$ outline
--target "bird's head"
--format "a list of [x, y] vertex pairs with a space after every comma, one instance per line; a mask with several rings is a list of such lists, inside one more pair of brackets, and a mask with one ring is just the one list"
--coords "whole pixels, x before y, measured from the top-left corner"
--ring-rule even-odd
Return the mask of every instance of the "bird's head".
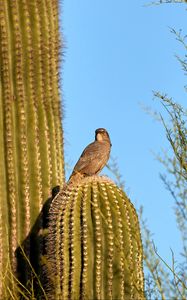
[[106, 129], [102, 128], [99, 128], [95, 130], [95, 141], [99, 141], [100, 142], [105, 141], [109, 142], [111, 146], [112, 146], [109, 135]]

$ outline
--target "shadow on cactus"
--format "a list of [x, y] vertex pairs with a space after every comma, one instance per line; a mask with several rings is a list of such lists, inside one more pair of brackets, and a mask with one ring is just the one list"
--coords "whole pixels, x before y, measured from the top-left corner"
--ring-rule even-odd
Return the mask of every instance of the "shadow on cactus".
[[144, 294], [144, 283], [142, 263], [142, 246], [138, 218], [134, 207], [123, 191], [116, 186], [108, 177], [91, 176], [81, 180], [78, 184], [69, 184], [53, 199], [49, 213], [49, 225], [46, 243], [47, 254], [45, 258], [45, 264], [47, 277], [46, 293], [49, 299], [145, 299]]
[[[15, 285], [18, 289], [14, 292], [14, 296], [18, 295], [17, 296], [22, 299], [32, 299], [33, 295], [35, 299], [47, 299], [47, 297], [43, 286], [45, 281], [45, 274], [43, 270], [42, 256], [46, 254], [45, 243], [45, 236], [47, 231], [48, 223], [48, 217], [50, 205], [53, 199], [59, 191], [59, 186], [55, 186], [52, 191], [52, 196], [45, 203], [38, 217], [29, 234], [20, 246], [16, 250], [15, 254], [17, 262], [16, 277], [15, 276], [13, 270], [9, 272], [14, 278], [13, 282], [11, 286]], [[28, 250], [32, 249], [32, 251]]]

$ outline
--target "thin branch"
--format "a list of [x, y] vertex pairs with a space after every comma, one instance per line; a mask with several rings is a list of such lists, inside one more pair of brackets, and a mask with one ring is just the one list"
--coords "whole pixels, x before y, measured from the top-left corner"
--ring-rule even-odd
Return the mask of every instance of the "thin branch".
[[187, 290], [187, 286], [186, 285], [180, 278], [176, 273], [177, 272], [173, 272], [172, 268], [166, 263], [168, 262], [165, 262], [165, 261], [158, 253], [154, 243], [153, 244], [153, 245], [155, 253], [158, 257], [164, 264], [172, 273], [175, 277], [176, 275], [176, 277], [181, 284], [185, 290]]

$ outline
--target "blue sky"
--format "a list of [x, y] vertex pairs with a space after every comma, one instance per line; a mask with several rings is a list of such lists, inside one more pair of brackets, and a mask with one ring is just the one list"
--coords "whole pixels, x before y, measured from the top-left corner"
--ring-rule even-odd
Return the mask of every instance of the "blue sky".
[[[154, 100], [152, 90], [159, 90], [170, 95], [185, 106], [185, 78], [179, 64], [175, 58], [175, 54], [184, 55], [184, 50], [180, 44], [170, 32], [170, 28], [183, 29], [185, 34], [186, 14], [184, 5], [180, 4], [145, 7], [146, 1], [136, 0], [132, 1], [116, 0], [64, 0], [61, 9], [61, 22], [65, 44], [65, 50], [62, 74], [63, 98], [65, 109], [64, 127], [65, 141], [65, 151], [66, 161], [70, 167], [66, 171], [67, 178], [85, 146], [94, 139], [94, 130], [99, 127], [104, 127], [109, 131], [112, 142], [112, 156], [117, 158], [120, 172], [125, 182], [127, 194], [136, 207], [144, 205], [144, 216], [148, 221], [149, 227], [154, 234], [154, 238], [161, 256], [169, 262], [171, 261], [170, 247], [178, 260], [180, 248], [180, 238], [176, 227], [174, 214], [172, 209], [174, 204], [172, 199], [159, 178], [159, 173], [165, 171], [151, 152], [160, 153], [162, 148], [168, 149], [168, 144], [162, 126], [145, 113], [140, 104], [149, 106], [158, 111], [162, 109], [158, 101]], [[109, 174], [107, 169], [103, 169], [103, 174]]]

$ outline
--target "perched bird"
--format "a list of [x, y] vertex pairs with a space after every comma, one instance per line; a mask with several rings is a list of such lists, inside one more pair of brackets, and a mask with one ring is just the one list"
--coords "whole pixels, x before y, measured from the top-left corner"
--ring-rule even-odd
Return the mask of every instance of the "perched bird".
[[103, 128], [98, 128], [95, 132], [95, 141], [90, 144], [85, 148], [76, 164], [70, 177], [68, 183], [75, 183], [87, 176], [95, 175], [99, 173], [103, 168], [106, 164], [109, 158], [111, 147], [112, 146], [108, 132]]

